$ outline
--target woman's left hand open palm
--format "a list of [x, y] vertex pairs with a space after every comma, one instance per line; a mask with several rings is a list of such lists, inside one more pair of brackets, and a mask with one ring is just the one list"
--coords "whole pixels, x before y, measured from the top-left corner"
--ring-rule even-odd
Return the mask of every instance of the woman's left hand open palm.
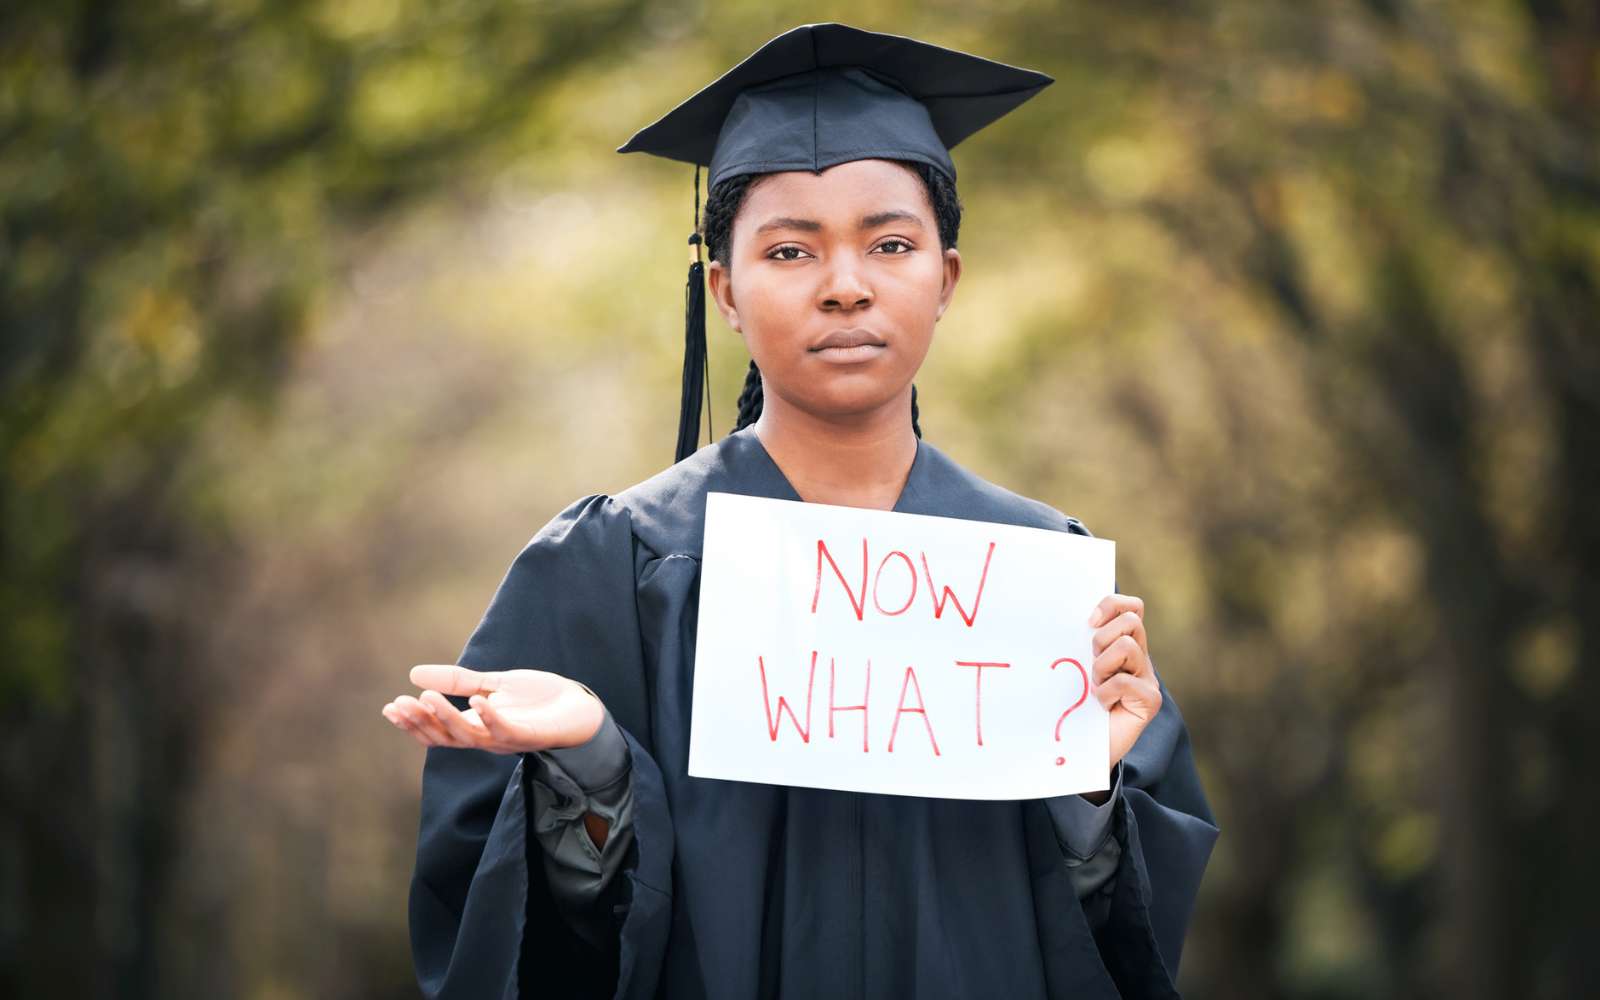
[[[591, 739], [605, 720], [605, 707], [582, 685], [557, 673], [533, 669], [480, 671], [457, 665], [423, 664], [411, 669], [411, 682], [424, 689], [420, 697], [402, 696], [384, 706], [383, 715], [394, 725], [411, 733], [423, 746], [480, 749], [501, 753], [528, 752], [577, 746]], [[461, 712], [445, 696], [468, 697], [470, 708]]]

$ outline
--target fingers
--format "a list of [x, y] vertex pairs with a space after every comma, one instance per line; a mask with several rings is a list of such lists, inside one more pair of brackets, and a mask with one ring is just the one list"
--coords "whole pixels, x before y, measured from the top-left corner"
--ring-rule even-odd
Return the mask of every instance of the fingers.
[[420, 745], [427, 747], [432, 745], [431, 741], [398, 710], [391, 702], [383, 708], [384, 717], [397, 728], [412, 736]]
[[1126, 673], [1118, 673], [1102, 684], [1095, 691], [1096, 698], [1108, 711], [1119, 705], [1125, 710], [1143, 722], [1147, 722], [1159, 712], [1162, 699], [1159, 686], [1153, 677], [1139, 677]]
[[1131, 636], [1141, 649], [1148, 650], [1147, 639], [1142, 616], [1131, 609], [1120, 613], [1095, 631], [1092, 638], [1093, 652], [1097, 655], [1120, 636]]
[[443, 726], [453, 745], [468, 747], [479, 747], [489, 739], [489, 734], [477, 720], [469, 720], [437, 690], [425, 690], [418, 700], [432, 712]]
[[407, 732], [425, 747], [449, 742], [447, 736], [435, 717], [415, 699], [408, 696], [402, 696], [385, 706], [383, 713], [388, 720], [397, 727]]
[[410, 672], [411, 682], [419, 688], [429, 689], [449, 695], [466, 696], [479, 693], [488, 693], [498, 689], [501, 682], [501, 674], [497, 672], [482, 672], [456, 665], [423, 664], [414, 666]]
[[510, 723], [491, 704], [487, 698], [481, 695], [475, 695], [470, 698], [470, 704], [488, 733], [491, 739], [501, 744], [509, 744], [513, 742], [516, 734]]
[[1149, 661], [1146, 652], [1132, 636], [1124, 634], [1112, 641], [1093, 661], [1091, 675], [1095, 684], [1103, 684], [1115, 674], [1124, 673], [1140, 676], [1150, 673]]
[[451, 741], [448, 733], [432, 710], [412, 696], [402, 695], [393, 703], [413, 729], [430, 740], [432, 745], [449, 745]]
[[1131, 611], [1137, 615], [1143, 616], [1145, 602], [1137, 596], [1122, 594], [1110, 594], [1100, 601], [1090, 615], [1088, 624], [1092, 627], [1098, 627], [1125, 611]]

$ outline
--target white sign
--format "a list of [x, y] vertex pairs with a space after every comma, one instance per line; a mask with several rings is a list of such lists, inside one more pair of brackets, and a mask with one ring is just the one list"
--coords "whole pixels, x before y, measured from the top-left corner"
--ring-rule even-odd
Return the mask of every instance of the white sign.
[[1114, 588], [1114, 543], [1107, 539], [994, 523], [715, 493], [707, 495], [688, 772], [691, 776], [858, 791], [966, 799], [1027, 799], [1108, 788], [1108, 714], [1092, 695], [1090, 610]]

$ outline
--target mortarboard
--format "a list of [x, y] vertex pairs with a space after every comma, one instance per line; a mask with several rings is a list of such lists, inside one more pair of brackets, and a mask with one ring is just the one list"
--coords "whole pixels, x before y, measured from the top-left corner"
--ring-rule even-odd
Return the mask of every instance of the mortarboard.
[[677, 461], [696, 449], [706, 364], [704, 284], [699, 232], [699, 167], [708, 167], [707, 191], [726, 178], [748, 173], [823, 169], [843, 162], [870, 158], [901, 159], [928, 164], [955, 181], [956, 171], [948, 149], [1029, 99], [1054, 80], [1046, 75], [902, 36], [873, 32], [835, 23], [802, 24], [770, 40], [744, 60], [620, 146], [618, 152], [643, 152], [695, 165], [695, 232], [688, 238], [693, 251], [686, 291], [686, 336]]

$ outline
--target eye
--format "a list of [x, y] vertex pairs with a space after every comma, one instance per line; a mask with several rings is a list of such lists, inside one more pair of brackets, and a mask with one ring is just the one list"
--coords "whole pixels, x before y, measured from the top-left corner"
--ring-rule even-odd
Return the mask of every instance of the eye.
[[[886, 255], [903, 255], [910, 252], [913, 248], [907, 241], [898, 238], [886, 240], [875, 248], [877, 250], [884, 250]], [[900, 249], [892, 250], [886, 250], [884, 249], [890, 247], [897, 247]]]
[[807, 255], [801, 248], [791, 245], [786, 245], [775, 248], [766, 255], [770, 259], [789, 261], [797, 260]]

